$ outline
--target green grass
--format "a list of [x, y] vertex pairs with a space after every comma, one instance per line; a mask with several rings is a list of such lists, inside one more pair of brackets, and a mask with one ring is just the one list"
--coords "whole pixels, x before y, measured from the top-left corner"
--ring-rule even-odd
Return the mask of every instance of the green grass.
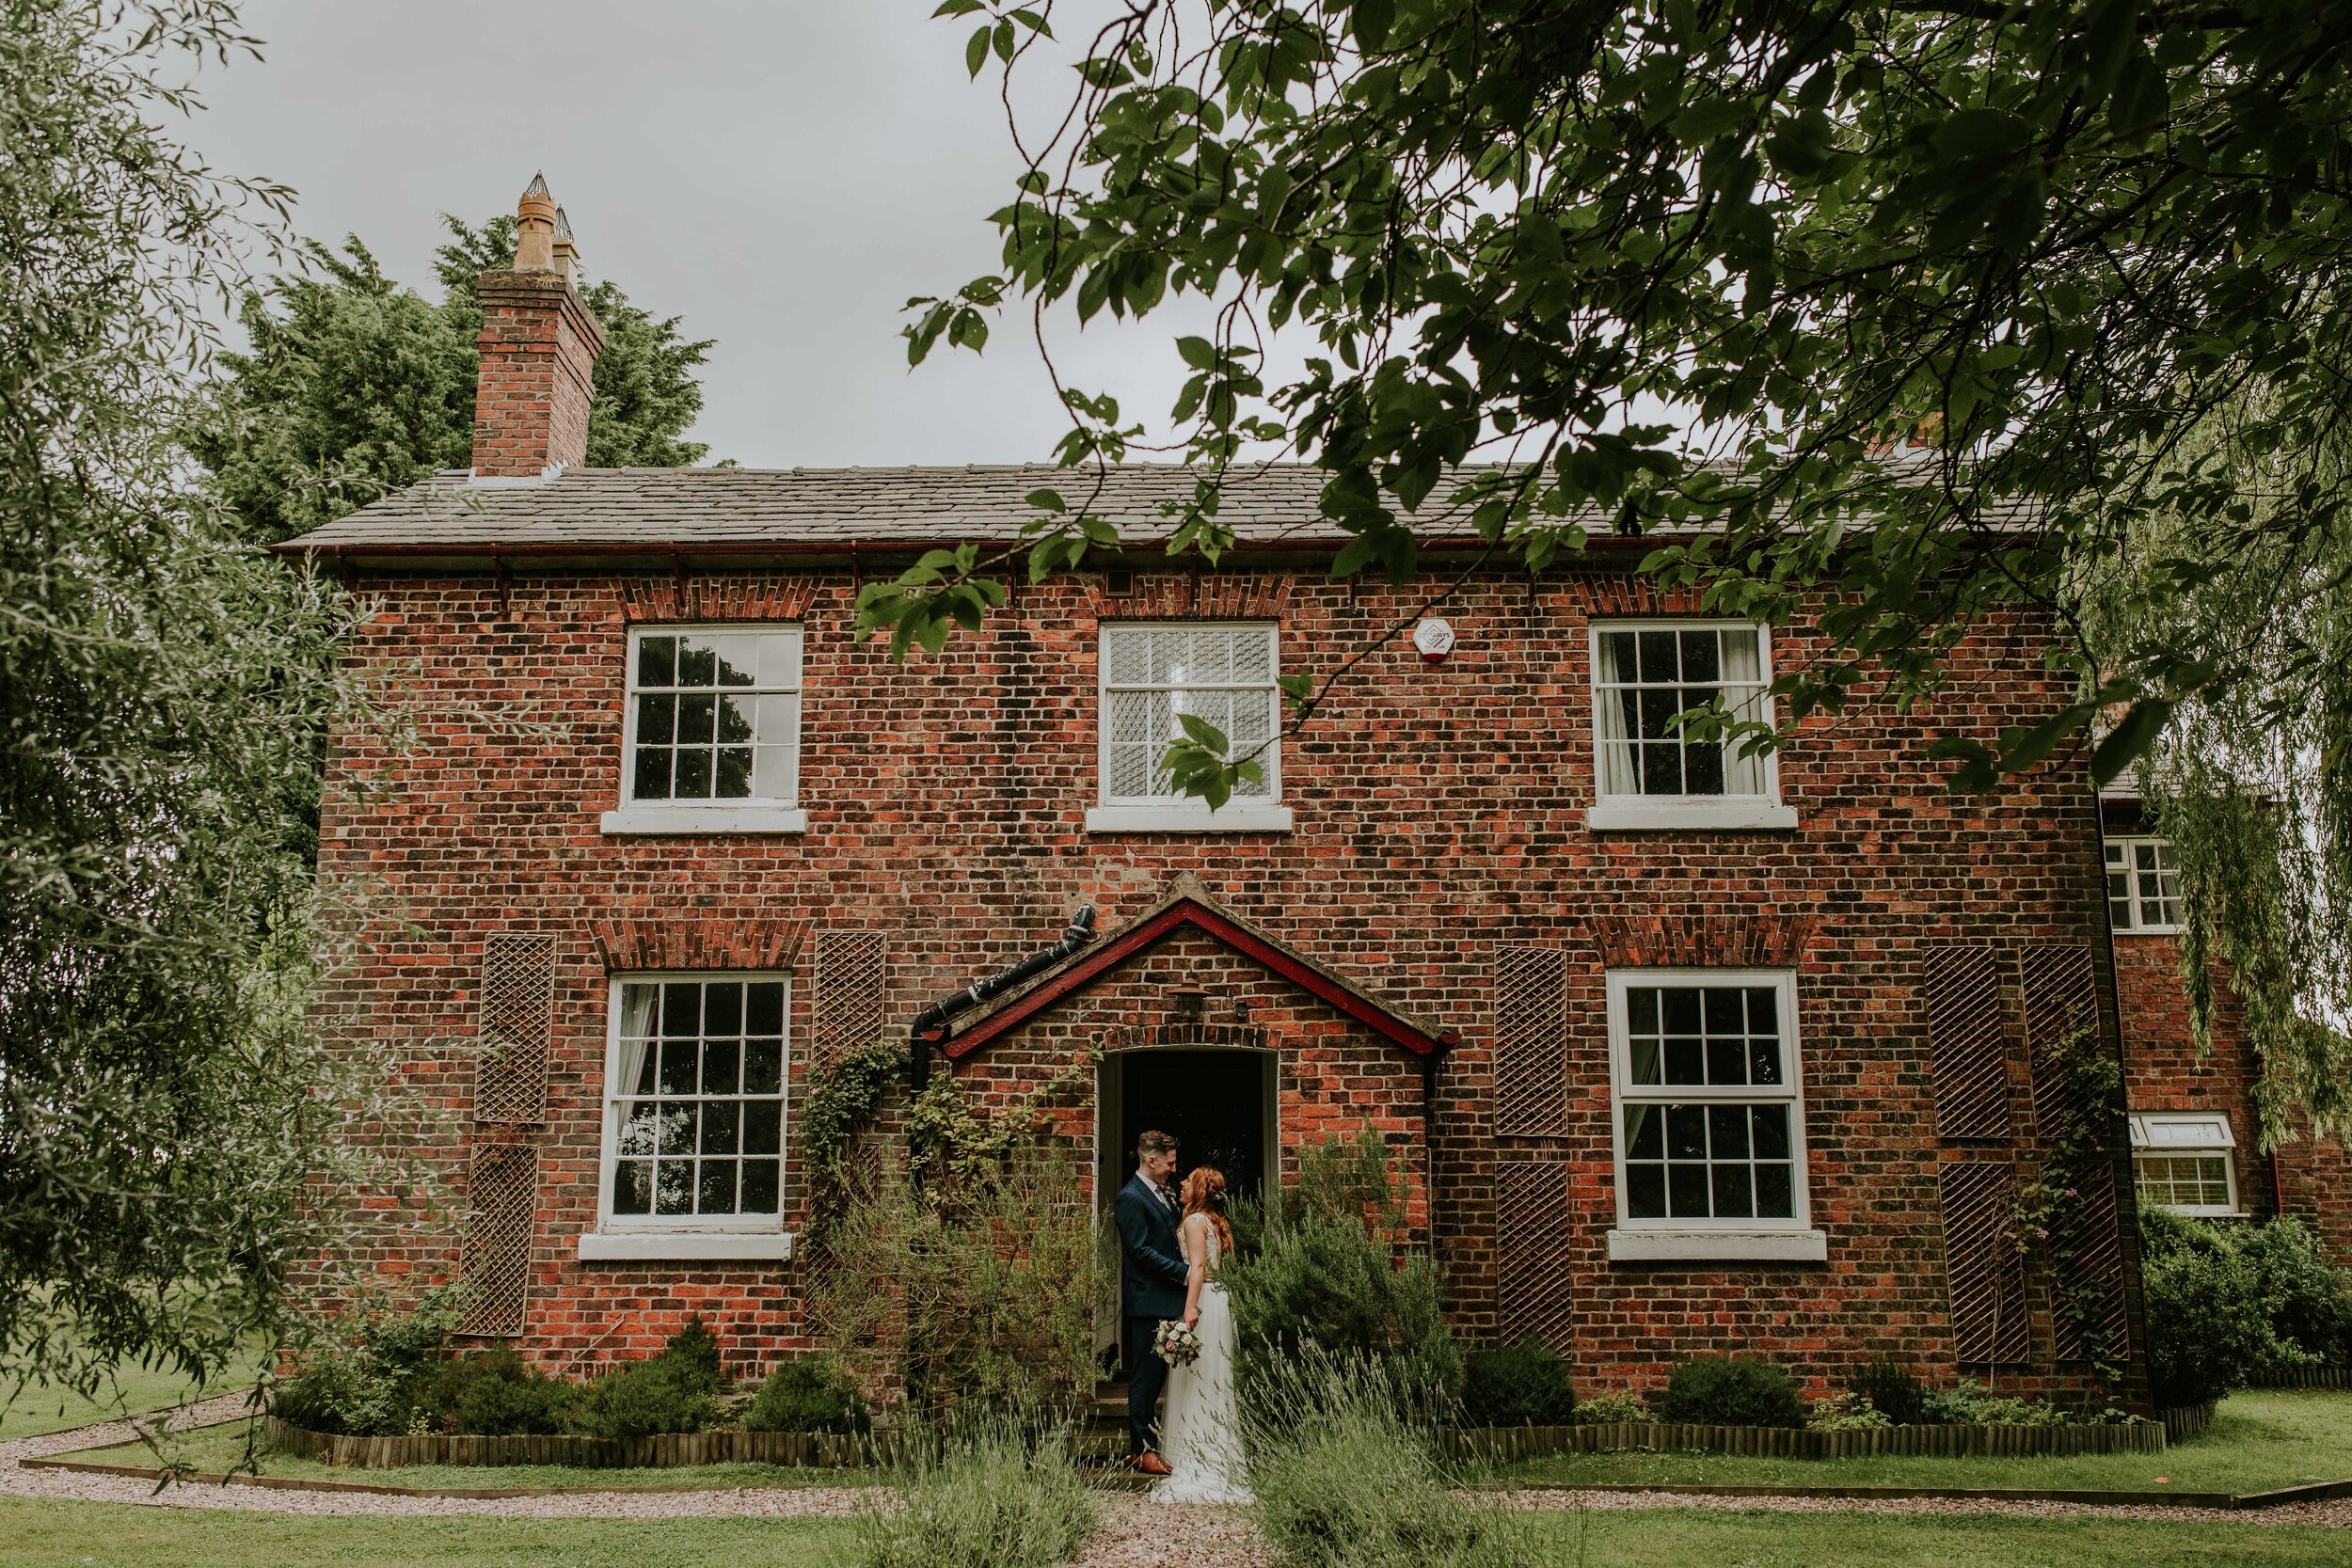
[[[873, 1470], [793, 1468], [759, 1464], [729, 1464], [663, 1468], [590, 1468], [556, 1465], [470, 1466], [421, 1465], [379, 1470], [330, 1465], [258, 1446], [248, 1462], [246, 1421], [238, 1421], [166, 1435], [161, 1441], [162, 1457], [204, 1474], [247, 1469], [265, 1476], [395, 1484], [401, 1486], [486, 1488], [555, 1487], [573, 1489], [722, 1488], [866, 1484], [882, 1479]], [[157, 1451], [136, 1441], [57, 1457], [102, 1463], [149, 1466], [158, 1464]]]
[[522, 1520], [479, 1517], [306, 1517], [202, 1509], [35, 1501], [0, 1497], [0, 1568], [823, 1568], [850, 1559], [853, 1528], [848, 1521], [783, 1519]]
[[2188, 1524], [2094, 1518], [2030, 1519], [1980, 1516], [1896, 1516], [1851, 1513], [1791, 1514], [1707, 1510], [1676, 1513], [1614, 1512], [1547, 1516], [1535, 1523], [1543, 1563], [1583, 1568], [2147, 1568], [2151, 1562], [2180, 1568], [2340, 1568], [2352, 1546], [2344, 1531], [2319, 1527], [2236, 1523]]
[[1517, 1485], [1564, 1485], [1597, 1482], [1712, 1484], [1893, 1485], [2179, 1491], [2256, 1492], [2319, 1480], [2352, 1480], [2352, 1393], [2320, 1391], [2245, 1391], [2228, 1398], [2206, 1433], [2160, 1452], [2035, 1458], [1871, 1457], [1838, 1460], [1772, 1459], [1691, 1453], [1616, 1453], [1554, 1456], [1502, 1466], [1495, 1476]]
[[[818, 1568], [851, 1559], [854, 1528], [846, 1521], [730, 1519], [633, 1521], [385, 1517], [303, 1517], [208, 1510], [37, 1501], [0, 1497], [0, 1568]], [[2254, 1523], [2164, 1524], [2123, 1520], [1884, 1517], [1848, 1513], [1793, 1515], [1707, 1511], [1546, 1515], [1534, 1521], [1546, 1563], [1579, 1568], [2331, 1568], [2346, 1559], [2343, 1530]]]
[[40, 1384], [29, 1385], [8, 1398], [11, 1386], [0, 1384], [0, 1440], [21, 1438], [168, 1408], [194, 1399], [249, 1387], [250, 1368], [236, 1368], [201, 1387], [179, 1371], [133, 1366], [117, 1369], [95, 1402], [70, 1391]]

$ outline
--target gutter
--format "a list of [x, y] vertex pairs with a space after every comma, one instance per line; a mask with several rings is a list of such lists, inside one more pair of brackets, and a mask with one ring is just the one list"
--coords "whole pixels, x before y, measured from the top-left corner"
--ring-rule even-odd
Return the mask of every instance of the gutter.
[[910, 1028], [908, 1079], [911, 1091], [920, 1095], [928, 1085], [931, 1047], [945, 1037], [948, 1022], [960, 1014], [1062, 962], [1078, 953], [1093, 940], [1094, 906], [1087, 905], [1076, 911], [1059, 942], [932, 1004], [917, 1014]]

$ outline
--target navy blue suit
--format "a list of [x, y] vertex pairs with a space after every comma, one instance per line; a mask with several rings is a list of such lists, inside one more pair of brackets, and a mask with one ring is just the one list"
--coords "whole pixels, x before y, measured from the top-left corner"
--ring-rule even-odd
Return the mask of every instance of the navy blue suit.
[[1159, 1323], [1183, 1317], [1188, 1288], [1188, 1269], [1183, 1259], [1178, 1234], [1179, 1218], [1172, 1203], [1164, 1200], [1139, 1170], [1116, 1196], [1114, 1212], [1123, 1252], [1122, 1309], [1135, 1359], [1129, 1387], [1131, 1453], [1156, 1450], [1157, 1405], [1169, 1370], [1153, 1347]]

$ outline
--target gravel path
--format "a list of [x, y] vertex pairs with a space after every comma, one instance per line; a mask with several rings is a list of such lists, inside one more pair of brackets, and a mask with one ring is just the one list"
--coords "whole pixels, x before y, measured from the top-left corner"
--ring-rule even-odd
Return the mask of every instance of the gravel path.
[[[144, 1479], [24, 1469], [17, 1461], [131, 1441], [157, 1418], [144, 1416], [0, 1443], [0, 1492], [28, 1497], [317, 1515], [472, 1515], [537, 1518], [649, 1518], [703, 1516], [849, 1517], [876, 1499], [875, 1488], [835, 1487], [714, 1489], [675, 1492], [592, 1491], [514, 1498], [437, 1498], [201, 1484], [157, 1486]], [[1984, 1514], [2026, 1517], [2093, 1517], [2312, 1525], [2352, 1528], [2352, 1497], [2250, 1511], [1927, 1498], [1882, 1499], [1731, 1497], [1666, 1493], [1530, 1489], [1478, 1495], [1481, 1500], [1531, 1511], [1702, 1509], [1786, 1513], [1853, 1512], [1892, 1515]], [[1104, 1523], [1074, 1568], [1269, 1568], [1272, 1559], [1239, 1509], [1160, 1503], [1140, 1496], [1116, 1495], [1104, 1499]], [[246, 1409], [243, 1394], [228, 1394], [172, 1412], [170, 1425], [191, 1427], [234, 1419]]]

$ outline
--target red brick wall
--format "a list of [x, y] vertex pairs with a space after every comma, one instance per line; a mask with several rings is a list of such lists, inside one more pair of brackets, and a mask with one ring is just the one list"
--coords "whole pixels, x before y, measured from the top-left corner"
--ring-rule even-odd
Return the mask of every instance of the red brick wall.
[[574, 287], [560, 275], [545, 272], [494, 271], [483, 274], [476, 290], [485, 316], [477, 342], [479, 364], [471, 466], [485, 477], [537, 478], [551, 465], [576, 467], [585, 460], [594, 363], [603, 341], [603, 332]]
[[[801, 1333], [792, 1265], [580, 1264], [573, 1240], [596, 1216], [606, 976], [594, 927], [619, 921], [858, 927], [888, 933], [891, 1029], [929, 1000], [1050, 942], [1075, 904], [1092, 900], [1115, 930], [1184, 871], [1267, 932], [1413, 1015], [1462, 1033], [1438, 1081], [1434, 1189], [1422, 1203], [1465, 1334], [1497, 1331], [1497, 1167], [1537, 1158], [1560, 1163], [1562, 1233], [1546, 1276], [1567, 1307], [1577, 1374], [1589, 1392], [1653, 1378], [1671, 1358], [1708, 1349], [1772, 1354], [1818, 1384], [1859, 1353], [1894, 1352], [1950, 1375], [1929, 1079], [1915, 953], [1925, 941], [2096, 941], [2105, 933], [2094, 800], [2086, 776], [2045, 772], [1990, 799], [1954, 798], [1922, 753], [1934, 736], [2035, 722], [2063, 702], [2028, 627], [1995, 627], [1960, 650], [1948, 690], [1922, 715], [1866, 704], [1806, 722], [1780, 760], [1782, 794], [1803, 818], [1799, 832], [1593, 835], [1587, 618], [1694, 609], [1598, 570], [1545, 579], [1473, 578], [1447, 604], [1458, 649], [1430, 667], [1400, 638], [1372, 656], [1282, 756], [1290, 835], [1089, 835], [1082, 821], [1096, 794], [1094, 624], [1104, 607], [1280, 607], [1284, 672], [1325, 671], [1411, 612], [1420, 594], [1256, 578], [1143, 578], [1135, 600], [1099, 600], [1094, 580], [1027, 589], [986, 631], [901, 667], [851, 637], [849, 574], [695, 585], [737, 614], [787, 605], [806, 626], [802, 837], [604, 837], [597, 817], [617, 802], [627, 619], [676, 610], [667, 578], [518, 579], [506, 610], [486, 578], [387, 581], [354, 650], [419, 736], [405, 753], [368, 733], [342, 736], [332, 757], [321, 859], [329, 879], [373, 884], [369, 952], [328, 990], [328, 1027], [392, 1043], [412, 1059], [417, 1093], [451, 1113], [418, 1147], [451, 1169], [465, 1143], [475, 976], [484, 935], [503, 928], [554, 933], [561, 949], [544, 1171], [529, 1353], [583, 1367], [651, 1345], [691, 1308], [715, 1317], [737, 1359], [760, 1361]], [[1613, 1212], [1602, 976], [1612, 960], [1748, 961], [1782, 954], [1797, 965], [1813, 1212], [1831, 1236], [1827, 1265], [1612, 1266], [1603, 1242]], [[1291, 989], [1189, 936], [1131, 964], [957, 1069], [1007, 1098], [1144, 1011], [1179, 968], [1244, 1000], [1281, 1057], [1284, 1143], [1371, 1117], [1402, 1151], [1425, 1144], [1418, 1063]], [[1491, 964], [1504, 942], [1558, 946], [1569, 972], [1566, 1094], [1556, 1136], [1498, 1138], [1493, 1130]], [[449, 1237], [386, 1229], [368, 1260], [431, 1274], [454, 1267]], [[812, 1022], [803, 943], [791, 1004], [797, 1085]], [[2043, 1323], [2028, 1385], [2073, 1387]], [[1062, 1119], [1071, 1138], [1092, 1136], [1085, 1097]], [[1780, 664], [1804, 656], [1801, 639], [1778, 637]]]
[[2303, 1129], [2272, 1155], [2262, 1150], [2254, 1094], [2262, 1070], [2259, 1055], [2247, 1040], [2239, 1008], [2220, 972], [2216, 977], [2217, 1002], [2210, 1049], [2199, 1052], [2190, 1024], [2178, 941], [2173, 935], [2120, 933], [2113, 939], [2130, 1107], [2137, 1112], [2190, 1111], [2228, 1113], [2236, 1143], [2240, 1206], [2259, 1218], [2283, 1212], [2312, 1224], [2334, 1256], [2352, 1264], [2352, 1157], [2337, 1140], [2312, 1140]]

